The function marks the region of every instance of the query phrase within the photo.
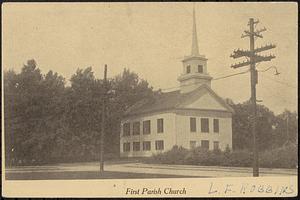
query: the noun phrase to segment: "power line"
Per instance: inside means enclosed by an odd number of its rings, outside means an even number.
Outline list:
[[[264,76],[268,79],[278,83],[286,86],[292,88],[297,88],[297,87],[288,83],[274,79],[269,76],[264,74]]]
[[[237,73],[224,76],[215,78],[214,77],[211,81],[219,80],[227,78],[238,75],[247,73],[248,72],[250,71],[248,70],[246,71],[245,71]],[[165,90],[178,89],[181,87],[179,86],[174,86],[176,87],[172,87],[160,89],[161,90]],[[187,86],[195,85],[198,83],[193,83],[191,84],[184,85]]]
[[[218,80],[230,77],[242,74],[244,74],[250,71],[251,70],[249,70],[242,72],[238,73],[225,76],[212,79],[212,81],[217,80]]]

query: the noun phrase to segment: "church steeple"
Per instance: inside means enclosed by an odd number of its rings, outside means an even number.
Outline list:
[[[193,24],[192,39],[192,47],[191,56],[199,56],[199,50],[198,46],[197,31],[196,24],[195,9],[195,5],[193,8]]]
[[[180,92],[182,93],[186,93],[191,92],[199,87],[203,84],[205,84],[210,87],[212,77],[208,74],[207,67],[207,60],[204,55],[200,55],[199,52],[197,35],[196,22],[196,18],[195,5],[193,8],[193,15],[192,36],[192,44],[191,55],[187,56],[185,56],[182,62],[183,62],[183,72],[178,78],[179,83],[180,81]]]

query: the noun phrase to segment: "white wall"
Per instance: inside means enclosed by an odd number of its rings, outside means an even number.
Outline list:
[[[214,141],[219,141],[219,146],[221,150],[225,150],[227,144],[232,149],[232,122],[231,117],[220,117],[216,116],[214,117],[206,115],[176,115],[176,119],[177,139],[178,145],[190,149],[190,141],[196,141],[197,146],[200,146],[202,140],[209,140],[209,149],[212,150]],[[209,118],[209,133],[201,133],[201,118]],[[190,132],[190,117],[196,117],[196,132]],[[213,119],[219,119],[219,133],[213,133]]]
[[[166,151],[172,148],[175,142],[176,137],[175,130],[175,113],[157,113],[155,114],[151,114],[147,115],[128,118],[129,119],[124,119],[121,123],[120,145],[120,149],[121,157],[133,157],[150,156],[155,153]],[[150,120],[151,122],[151,132],[147,135],[143,135],[143,121]],[[131,124],[131,132],[130,136],[123,136],[123,124],[128,122],[132,123]],[[132,131],[133,129],[132,124],[137,121],[141,122],[140,123],[140,135],[132,135]],[[159,118],[163,118],[164,128],[164,133],[157,133],[157,119],[161,119]],[[155,140],[164,140],[164,150],[162,151],[155,150]],[[143,141],[151,141],[151,151],[143,151],[142,146]],[[133,151],[132,142],[140,142],[140,151]],[[130,152],[123,152],[123,143],[130,142]]]

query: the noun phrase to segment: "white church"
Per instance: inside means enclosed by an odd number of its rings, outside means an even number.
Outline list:
[[[120,153],[121,157],[143,157],[170,150],[175,145],[190,149],[199,146],[211,150],[216,149],[225,150],[227,147],[232,148],[232,119],[233,109],[220,97],[211,89],[211,83],[212,77],[209,75],[207,67],[207,60],[204,55],[199,54],[196,26],[195,11],[193,9],[193,21],[192,44],[191,55],[184,57],[182,74],[177,78],[180,83],[180,90],[164,93],[154,100],[144,100],[136,104],[127,110],[125,117],[121,120],[120,147]]]

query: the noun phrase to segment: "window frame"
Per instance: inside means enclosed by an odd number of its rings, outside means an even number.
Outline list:
[[[204,133],[209,133],[209,118],[202,118],[200,119],[201,125],[201,132]],[[207,119],[207,126],[204,125],[206,123],[204,123]],[[207,127],[207,131],[205,128]]]
[[[213,144],[213,150],[219,150],[220,148],[219,143],[221,142],[217,141],[214,141]],[[218,146],[217,147],[217,148],[214,147]],[[216,144],[217,144],[217,145],[216,146]]]
[[[143,151],[151,151],[151,141],[143,141]],[[149,149],[146,149],[145,147],[146,145],[144,144],[149,144]]]
[[[191,67],[192,66],[188,65],[186,67],[186,72],[187,74],[191,73]]]
[[[123,136],[130,136],[131,129],[130,125],[132,124],[129,122],[127,122],[123,124]],[[127,132],[126,125],[128,125],[128,135]]]
[[[124,142],[123,145],[123,152],[130,152],[130,142]],[[128,149],[127,151],[126,145],[128,145]]]
[[[209,140],[201,140],[201,148],[203,148],[207,150],[209,150]],[[205,142],[207,142],[208,146],[207,144],[207,148],[203,146],[205,145],[203,145]]]
[[[140,135],[140,131],[141,133],[140,128],[140,122],[138,121],[134,122],[133,121],[133,126],[132,130],[133,134],[131,135]],[[138,125],[138,129],[136,127],[137,123]],[[136,130],[138,130],[138,134],[136,131]]]
[[[157,133],[163,133],[164,131],[164,122],[163,118],[159,118],[158,120],[157,118]]]
[[[213,119],[213,132],[215,133],[219,133],[220,131],[220,126],[219,119]]]
[[[143,135],[146,135],[151,134],[151,121],[150,120],[146,120],[144,121],[143,122]],[[146,129],[146,126],[148,123],[149,121],[149,128],[150,129]],[[147,132],[145,131],[147,130]]]
[[[190,143],[190,149],[192,149],[196,148],[197,144],[196,146],[197,142],[195,140],[191,140]],[[194,145],[192,145],[193,142]]]
[[[194,117],[190,117],[190,132],[197,132],[197,127],[196,118]],[[194,127],[193,125],[192,121],[193,123],[194,121]]]
[[[140,151],[141,150],[140,146],[140,142],[133,142],[133,146],[132,144],[133,148],[132,147],[133,151]],[[138,147],[138,148],[137,150],[136,147]],[[138,146],[137,145],[138,143]]]
[[[164,150],[164,140],[156,140],[155,143],[155,150]],[[162,144],[162,147],[161,145],[162,148],[158,148],[161,146],[158,144]]]
[[[203,73],[204,72],[204,68],[203,65],[198,65],[198,73]],[[200,69],[201,69],[201,70],[200,71]]]

